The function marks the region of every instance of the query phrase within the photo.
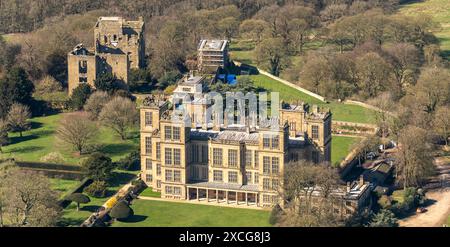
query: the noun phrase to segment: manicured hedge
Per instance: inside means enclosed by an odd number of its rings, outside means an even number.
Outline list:
[[[82,193],[85,187],[89,186],[93,181],[92,179],[86,178],[79,183],[79,185],[74,188],[70,191],[68,192],[66,197],[74,193]],[[63,199],[59,201],[58,204],[59,205],[63,208],[67,207],[71,202],[71,200],[69,200]]]
[[[42,169],[57,170],[70,171],[74,171],[81,172],[82,170],[80,166],[61,164],[48,163],[38,162],[28,162],[16,161],[17,166],[23,168],[29,168]]]

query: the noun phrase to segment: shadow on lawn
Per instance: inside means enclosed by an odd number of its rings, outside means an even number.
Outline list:
[[[27,141],[40,138],[40,136],[33,134],[29,135],[25,135],[21,137],[20,136],[10,137],[10,145],[16,144],[18,143]]]
[[[149,216],[139,215],[134,215],[130,217],[129,218],[120,220],[120,222],[129,223],[134,223],[141,222],[147,219],[148,217]]]
[[[120,172],[115,172],[111,180],[110,181],[110,186],[114,187],[122,185],[127,183],[137,176],[136,175],[128,173]]]
[[[83,206],[80,210],[92,212],[92,213],[97,212],[100,207],[101,206],[95,205],[86,205],[88,206]]]
[[[135,145],[128,143],[118,143],[116,144],[108,144],[103,147],[102,147],[100,151],[106,154],[113,154],[119,156],[124,155],[129,153],[135,149]]]
[[[62,227],[77,226],[81,225],[84,221],[84,219],[80,219],[66,218],[61,218],[59,222],[57,224],[58,227]]]
[[[40,122],[31,121],[30,126],[31,124],[31,129],[33,129],[31,130],[36,129],[40,128],[44,125]]]

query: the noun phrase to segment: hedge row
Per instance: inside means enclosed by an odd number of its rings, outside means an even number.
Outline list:
[[[68,198],[66,197],[74,193],[82,193],[84,189],[85,188],[90,185],[93,181],[92,179],[88,178],[84,178],[78,185],[67,193],[64,198]],[[63,200],[58,201],[58,205],[62,207],[62,208],[66,208],[71,202],[70,200],[61,199]]]
[[[80,166],[71,165],[63,164],[46,163],[40,162],[30,162],[16,161],[17,166],[21,167],[22,168],[31,168],[44,169],[55,170],[74,171],[81,172],[82,170]]]

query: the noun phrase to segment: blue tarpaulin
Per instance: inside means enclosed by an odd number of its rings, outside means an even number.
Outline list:
[[[219,74],[218,77],[218,79],[224,82],[226,81],[226,83],[230,85],[235,85],[237,82],[237,78],[235,74],[227,74],[229,75],[223,74]],[[226,80],[225,79],[226,76]]]

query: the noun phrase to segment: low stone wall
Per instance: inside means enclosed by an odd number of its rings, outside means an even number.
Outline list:
[[[56,178],[60,178],[72,180],[80,180],[84,178],[84,174],[82,171],[80,166],[69,165],[63,164],[45,163],[41,162],[29,162],[15,161],[16,165],[22,169],[40,172],[44,174],[49,177]]]
[[[363,102],[351,100],[346,100],[345,99],[344,104],[355,105],[361,106],[365,108],[380,112],[383,111],[383,110],[375,106],[371,105],[368,104]],[[388,114],[392,116],[397,116],[394,113],[387,111],[387,115]]]
[[[236,66],[243,67],[249,67],[254,68],[261,74],[267,76],[288,86],[296,89],[302,92],[319,100],[323,102],[326,102],[324,97],[314,93],[297,85],[290,82],[281,78],[271,74],[268,72],[253,66],[246,65],[242,63],[237,61],[233,61],[233,62]]]

